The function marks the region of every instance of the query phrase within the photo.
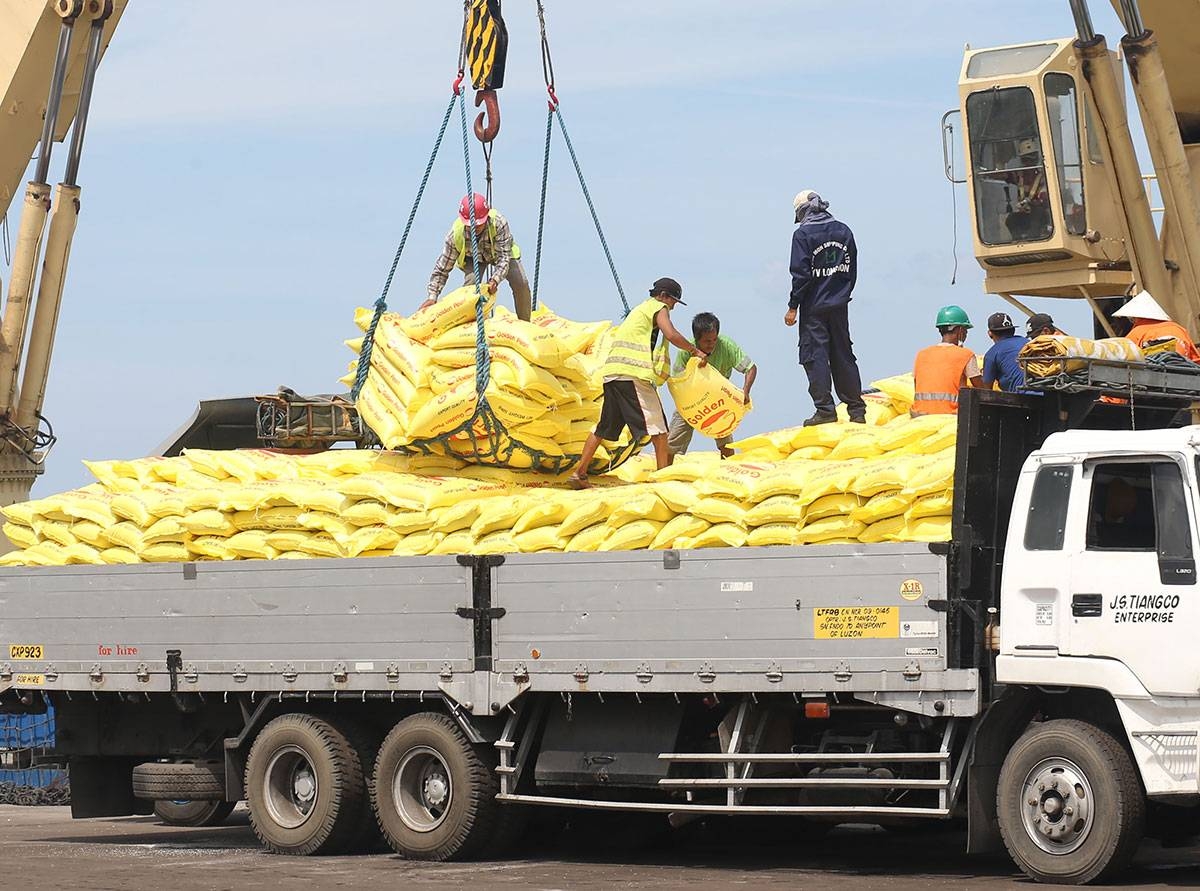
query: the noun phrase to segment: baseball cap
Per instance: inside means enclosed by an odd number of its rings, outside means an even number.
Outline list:
[[[1007,330],[1012,331],[1015,327],[1014,322],[1009,314],[1005,312],[997,312],[992,314],[988,317],[987,324],[988,330],[994,332]]]
[[[1048,327],[1052,328],[1056,327],[1054,321],[1050,315],[1045,313],[1036,313],[1029,318],[1027,324],[1027,332],[1031,333],[1040,329]]]
[[[682,299],[682,286],[675,280],[668,277],[663,277],[654,282],[649,291],[651,296],[662,294],[672,298],[681,305],[687,305]]]

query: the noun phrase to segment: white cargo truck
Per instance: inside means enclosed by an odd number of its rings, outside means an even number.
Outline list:
[[[1200,662],[1189,646],[1200,616],[1196,582],[1200,428],[1182,427],[1200,379],[1185,371],[1097,362],[1039,396],[962,391],[952,542],[943,543],[609,553],[7,568],[0,572],[0,699],[7,710],[57,709],[57,759],[70,766],[74,814],[81,817],[145,812],[154,800],[249,804],[253,828],[269,851],[304,854],[354,850],[383,836],[406,858],[491,857],[516,837],[535,806],[657,813],[675,823],[718,816],[799,819],[808,827],[845,822],[965,821],[971,850],[1007,849],[1023,870],[1044,882],[1082,883],[1111,877],[1125,865],[1145,833],[1171,840],[1192,836],[1200,813]],[[1120,390],[1126,402],[1099,402],[1096,394]]]

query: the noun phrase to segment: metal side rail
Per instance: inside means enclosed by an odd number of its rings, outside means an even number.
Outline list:
[[[684,793],[686,800],[675,802],[573,798],[519,793],[517,789],[540,721],[544,718],[544,702],[534,707],[526,722],[525,706],[511,716],[495,745],[499,758],[500,791],[496,798],[504,802],[615,811],[636,811],[661,813],[791,815],[857,817],[902,817],[949,818],[962,777],[952,775],[951,753],[960,722],[948,720],[937,752],[840,752],[776,753],[756,751],[764,725],[757,717],[755,705],[747,698],[737,708],[725,753],[659,753],[659,761],[683,764],[724,764],[725,777],[685,778],[668,777],[658,780],[658,788],[665,792]],[[745,804],[745,792],[756,789],[921,791],[938,793],[937,806],[914,806],[878,804],[803,805]],[[937,766],[937,778],[853,777],[752,777],[755,765],[803,764],[856,767],[902,763]],[[725,803],[694,801],[696,793],[725,792]]]

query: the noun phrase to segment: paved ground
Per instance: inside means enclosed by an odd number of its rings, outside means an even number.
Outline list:
[[[787,847],[740,843],[703,828],[678,833],[669,844],[601,843],[628,829],[628,821],[601,823],[567,833],[552,845],[541,845],[507,862],[468,864],[411,864],[391,855],[326,858],[294,858],[269,856],[260,851],[240,809],[225,826],[213,829],[164,828],[151,817],[72,821],[67,808],[24,808],[0,805],[0,887],[38,889],[207,891],[211,889],[442,888],[638,889],[695,891],[696,886],[749,888],[817,885],[825,889],[911,891],[934,889],[1034,887],[1005,862],[961,855],[961,837],[948,831],[898,834],[875,829],[844,827],[818,841]],[[1125,886],[1139,888],[1200,887],[1200,847],[1165,851],[1148,842]]]

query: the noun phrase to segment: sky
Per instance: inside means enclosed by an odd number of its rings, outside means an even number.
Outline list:
[[[354,309],[378,298],[447,103],[455,72],[462,7],[458,0],[291,2],[284,16],[270,5],[218,0],[201,4],[131,1],[99,71],[80,175],[83,197],[44,412],[61,438],[34,493],[44,495],[91,481],[80,460],[150,455],[206,398],[276,391],[331,392],[345,368]],[[972,254],[964,188],[944,178],[939,119],[954,106],[964,44],[985,47],[1074,35],[1067,1],[1010,0],[1001,16],[989,0],[913,0],[903,3],[813,0],[607,0],[604,4],[545,0],[561,109],[631,304],[664,274],[682,281],[688,306],[675,312],[675,323],[687,331],[691,312],[713,311],[760,367],[754,402],[739,435],[793,426],[812,413],[793,329],[785,328],[793,195],[816,188],[855,233],[861,261],[850,321],[864,382],[911,369],[913,353],[934,340],[933,316],[944,303],[963,305],[978,325],[967,346],[986,350],[985,316],[1007,305],[982,291],[982,274]],[[495,204],[509,219],[532,274],[546,116],[535,0],[508,0],[509,55],[495,155]],[[579,320],[620,318],[621,304],[563,143],[556,132],[552,153],[540,299],[558,312]],[[415,309],[466,184],[457,116],[451,126],[388,298],[390,309]],[[1090,329],[1086,306],[1077,301],[1034,302],[1070,329]],[[1092,2],[1096,26],[1114,42],[1121,32],[1108,3]],[[482,156],[471,136],[473,182],[482,181]],[[57,147],[50,182],[61,174],[66,150]]]

